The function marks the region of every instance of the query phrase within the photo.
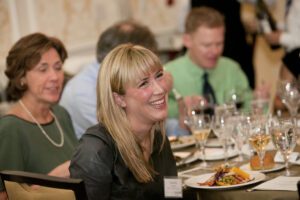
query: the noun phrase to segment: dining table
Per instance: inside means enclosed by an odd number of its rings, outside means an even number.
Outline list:
[[[285,176],[285,168],[283,163],[279,164],[284,167],[282,167],[274,170],[270,170],[264,173],[265,177],[264,179],[259,181],[252,184],[246,184],[240,187],[214,187],[213,189],[193,187],[187,186],[185,183],[189,178],[204,175],[209,173],[213,173],[216,168],[224,163],[224,159],[215,159],[207,160],[208,167],[201,167],[201,158],[192,159],[192,162],[183,163],[179,161],[178,164],[178,175],[183,181],[183,199],[210,200],[280,200],[296,200],[300,199],[298,195],[298,191],[269,190],[253,190],[254,187],[262,183],[273,179],[279,176]],[[239,167],[249,165],[250,155],[243,155],[243,160],[241,161],[238,156],[238,154],[234,154],[236,155],[231,156],[227,161],[230,166]],[[191,156],[197,150],[196,145],[192,143],[188,145],[183,145],[179,148],[173,148],[174,156],[183,152],[188,153],[189,151]],[[300,178],[300,161],[299,164],[290,164],[290,170],[293,176]],[[300,147],[298,143],[294,151],[295,152],[300,152]],[[276,153],[276,150],[274,149],[269,151],[274,157]],[[211,147],[207,146],[206,149],[210,150]],[[217,147],[213,147],[214,149]],[[223,147],[219,147],[220,149]]]

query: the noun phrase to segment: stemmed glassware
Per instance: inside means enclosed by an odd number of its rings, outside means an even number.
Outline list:
[[[243,107],[244,101],[244,91],[243,91],[239,88],[234,88],[226,92],[225,93],[224,99],[226,104],[230,104],[235,105],[236,109],[238,109],[238,110]]]
[[[221,115],[223,116],[214,116],[212,122],[212,128],[214,133],[218,138],[221,144],[224,151],[224,157],[226,163],[228,160],[228,150],[230,146],[232,143],[232,132],[233,126],[230,126],[230,124],[226,123],[226,115]]]
[[[264,170],[264,159],[267,145],[268,145],[271,139],[271,137],[269,133],[269,131],[267,131],[267,126],[266,128],[267,122],[267,118],[264,116],[256,116],[256,119],[254,119],[251,121],[249,133],[249,137],[248,139],[249,143],[251,146],[256,152],[259,158],[260,164],[260,169]]]
[[[190,129],[196,141],[198,146],[200,149],[202,156],[200,156],[200,158],[203,162],[201,164],[202,167],[207,167],[206,157],[205,152],[205,145],[208,137],[211,131],[211,119],[209,115],[192,114],[192,115],[187,116],[186,121],[185,121],[188,126]]]
[[[199,104],[193,107],[193,110],[194,114],[207,114],[211,116],[214,114],[214,108],[213,97],[209,94],[204,94],[206,95],[202,95],[202,97],[199,101]]]
[[[242,162],[244,160],[243,155],[242,149],[243,147],[247,142],[248,136],[249,138],[250,122],[250,118],[245,114],[236,114],[236,115],[229,117],[227,121],[228,121],[228,124],[231,124],[232,128],[232,137],[235,142],[235,144],[237,148],[239,154],[238,161]]]
[[[272,137],[272,140],[276,149],[280,151],[284,160],[286,171],[286,176],[290,176],[292,174],[289,170],[289,159],[290,155],[293,151],[296,145],[297,137],[296,128],[292,120],[290,119],[281,119],[283,120],[274,121],[270,128],[271,133]]]
[[[299,85],[297,82],[293,81],[289,81],[281,80],[278,84],[277,92],[282,102],[287,108],[291,116],[291,117],[295,118],[298,112],[300,101]]]

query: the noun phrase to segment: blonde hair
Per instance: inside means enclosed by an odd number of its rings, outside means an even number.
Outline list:
[[[102,63],[98,77],[97,88],[97,113],[98,121],[104,125],[114,140],[124,162],[133,174],[137,181],[145,183],[153,180],[154,170],[144,158],[141,148],[136,139],[132,131],[124,109],[115,103],[113,95],[114,92],[121,95],[125,95],[125,84],[132,84],[138,81],[138,77],[148,73],[154,69],[162,68],[159,58],[151,51],[141,46],[130,44],[123,44],[112,50],[105,58]],[[151,131],[151,134],[155,134],[159,129],[164,139],[161,146],[161,150],[163,146],[165,137],[164,121],[161,121],[154,124]]]

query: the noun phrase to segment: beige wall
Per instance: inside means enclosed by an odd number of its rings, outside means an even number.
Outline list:
[[[12,44],[22,36],[32,32],[39,31],[56,36],[63,40],[69,52],[70,56],[64,67],[72,73],[75,73],[86,63],[94,58],[94,51],[96,42],[100,33],[107,27],[115,22],[125,18],[134,18],[148,25],[155,34],[161,49],[179,49],[181,44],[180,33],[182,30],[183,20],[188,9],[189,0],[173,1],[176,3],[169,7],[164,0],[113,0],[109,1],[103,0],[6,0],[0,0],[0,89],[5,82],[5,78],[3,74],[4,65],[4,61],[8,51]],[[273,92],[274,90],[280,64],[280,59],[282,55],[282,51],[271,51],[268,47],[263,39],[259,37],[257,40],[254,59],[258,84],[264,82],[271,85]],[[255,18],[253,14],[253,7],[247,7],[251,9],[243,16]],[[275,16],[280,20],[282,13]],[[273,10],[281,10],[276,5]]]

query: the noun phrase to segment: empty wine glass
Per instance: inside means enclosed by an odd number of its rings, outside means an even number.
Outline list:
[[[271,137],[268,130],[267,132],[267,128],[266,126],[267,122],[267,118],[264,116],[256,116],[255,119],[252,120],[250,124],[249,137],[248,139],[249,143],[251,146],[256,152],[259,158],[260,164],[260,169],[264,170],[264,159],[267,145],[268,145],[271,139]]]
[[[201,115],[195,114],[193,115],[187,116],[186,123],[189,127],[196,141],[198,146],[200,149],[202,156],[198,157],[203,161],[200,166],[207,167],[206,157],[205,150],[205,146],[209,133],[210,135],[211,129],[211,119],[209,115]]]
[[[244,103],[244,91],[241,89],[237,87],[225,92],[224,97],[225,102],[226,104],[230,104],[235,105],[236,109],[238,109],[238,110],[242,108]]]
[[[218,138],[218,139],[220,142],[224,151],[224,158],[225,162],[227,162],[229,157],[228,152],[229,148],[232,143],[232,130],[230,130],[234,127],[230,126],[230,124],[226,124],[226,115],[223,115],[218,117],[214,116],[212,120],[212,128],[214,133]]]
[[[243,147],[247,142],[247,141],[249,134],[250,126],[250,122],[248,116],[244,114],[237,114],[233,116],[232,116],[227,119],[229,125],[230,123],[232,127],[232,137],[235,143],[235,145],[237,148],[239,154],[238,161],[242,162],[244,160],[243,155],[242,149]]]
[[[281,80],[278,84],[277,93],[280,98],[282,102],[287,108],[291,116],[291,117],[295,118],[298,112],[299,107],[300,103],[300,95],[298,85],[296,82],[292,81]]]
[[[296,128],[293,122],[293,120],[289,119],[281,119],[283,120],[278,120],[278,122],[277,123],[273,123],[271,127],[270,128],[271,132],[272,140],[276,149],[280,151],[284,160],[286,171],[286,176],[291,176],[291,172],[289,170],[289,159],[290,155],[293,151],[296,145],[297,137]]]
[[[213,96],[212,98],[211,94],[207,94],[200,96],[203,98],[199,99],[199,103],[196,105],[194,105],[192,110],[193,114],[207,114],[211,116],[214,114],[214,109]]]

